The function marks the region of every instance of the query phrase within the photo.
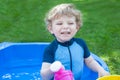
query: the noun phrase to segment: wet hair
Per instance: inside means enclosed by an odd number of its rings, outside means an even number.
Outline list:
[[[47,26],[50,25],[51,25],[51,21],[54,19],[56,19],[64,15],[69,16],[75,16],[77,25],[80,27],[82,26],[82,12],[81,14],[80,10],[76,9],[74,5],[69,3],[67,4],[61,4],[54,7],[48,12],[45,18],[45,22]]]

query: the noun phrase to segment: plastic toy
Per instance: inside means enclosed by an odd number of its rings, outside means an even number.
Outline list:
[[[62,66],[61,62],[57,61],[55,61],[51,66],[50,68],[53,73],[54,71],[54,80],[74,80],[74,78],[72,72],[69,70],[65,70],[64,66]]]

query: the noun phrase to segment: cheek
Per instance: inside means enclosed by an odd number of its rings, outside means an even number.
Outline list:
[[[52,35],[53,34],[57,34],[59,32],[59,28],[53,27],[51,30]]]
[[[77,33],[78,29],[72,29],[72,33],[75,34]]]
[[[78,33],[76,32],[79,30],[75,29],[74,33]]]

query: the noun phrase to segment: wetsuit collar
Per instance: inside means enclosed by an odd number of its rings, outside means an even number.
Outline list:
[[[69,41],[67,41],[63,43],[57,41],[58,43],[59,44],[63,46],[67,46],[65,47],[72,45],[74,41],[74,38],[73,38]]]

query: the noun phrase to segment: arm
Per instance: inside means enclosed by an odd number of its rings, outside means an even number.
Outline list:
[[[85,64],[91,69],[96,72],[98,72],[98,76],[101,77],[107,75],[109,75],[109,73],[102,68],[93,58],[92,56],[87,57],[89,58],[85,58]]]
[[[42,67],[40,71],[40,72],[42,79],[43,80],[48,80],[52,79],[53,75],[53,71],[52,73],[50,69],[51,64],[49,63],[44,62],[42,63]]]

